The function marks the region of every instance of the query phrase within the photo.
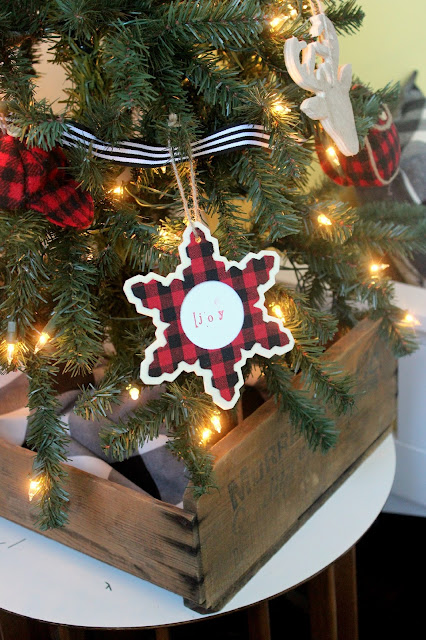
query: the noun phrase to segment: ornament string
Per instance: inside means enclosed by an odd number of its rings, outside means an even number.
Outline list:
[[[0,102],[0,129],[3,135],[7,135],[7,121],[6,116],[3,110],[2,111],[2,106]]]
[[[193,231],[194,235],[198,236],[190,210],[182,182],[180,178],[170,137],[169,135],[168,140],[168,144],[170,156],[170,160],[176,180],[183,205],[185,214],[190,225]],[[197,221],[201,221],[201,217],[199,212],[198,197],[198,193],[195,176],[194,164],[191,150],[189,150],[189,157],[188,157],[190,172],[190,181],[192,194],[194,215]],[[178,120],[176,114],[170,114],[168,125],[171,128],[179,126]]]
[[[310,0],[310,4],[313,16],[314,15],[318,15],[324,12],[321,1],[319,0]]]
[[[190,180],[193,201],[194,213],[195,219],[200,222],[202,219],[200,212],[198,201],[198,191],[195,173],[194,164],[191,148],[189,148],[188,153],[189,158]]]
[[[185,214],[190,224],[193,225],[193,223],[188,204],[184,191],[183,185],[180,178],[177,168],[176,162],[174,158],[173,150],[171,144],[170,138],[169,137],[168,142],[170,150],[171,159],[171,163],[175,176],[184,209]]]

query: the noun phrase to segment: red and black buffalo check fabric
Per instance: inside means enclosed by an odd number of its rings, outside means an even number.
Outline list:
[[[236,363],[243,359],[242,349],[248,351],[257,343],[267,350],[277,346],[289,345],[290,340],[286,333],[282,332],[276,321],[265,321],[261,309],[254,306],[259,300],[258,287],[269,280],[269,273],[274,264],[274,258],[268,255],[250,259],[244,268],[233,266],[227,271],[224,262],[213,258],[214,246],[199,229],[199,243],[192,232],[186,251],[192,263],[183,270],[183,280],[179,278],[173,279],[170,285],[166,286],[154,279],[145,283],[139,282],[132,285],[133,295],[140,299],[144,307],[159,310],[162,321],[169,324],[164,333],[166,344],[156,349],[153,361],[149,367],[150,378],[160,377],[165,373],[174,373],[181,361],[192,365],[198,360],[201,368],[212,371],[212,385],[217,389],[224,400],[229,402],[235,397],[238,378],[235,368]],[[241,331],[231,343],[219,349],[210,350],[199,347],[190,341],[182,329],[180,318],[180,308],[187,293],[195,286],[206,281],[217,281],[227,284],[240,296],[244,310],[244,321]]]
[[[316,137],[316,149],[320,163],[325,173],[339,185],[364,187],[383,186],[393,179],[397,174],[400,162],[401,152],[399,137],[396,127],[388,110],[384,110],[375,126],[371,129],[365,142],[369,143],[376,169],[381,179],[378,178],[372,166],[371,157],[366,144],[356,156],[344,156],[323,131]],[[334,149],[340,164],[336,166],[328,155],[326,151],[331,145]]]
[[[16,138],[4,134],[0,139],[0,209],[30,209],[44,214],[49,221],[62,227],[71,227],[83,229],[89,226],[93,220],[94,210],[93,201],[89,193],[79,188],[78,183],[68,177],[65,168],[67,164],[65,156],[61,149],[57,147],[48,152],[37,147],[27,148],[25,144]]]

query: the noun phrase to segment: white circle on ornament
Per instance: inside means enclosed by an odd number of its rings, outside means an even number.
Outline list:
[[[200,347],[209,350],[220,349],[231,343],[237,336],[241,330],[244,320],[244,310],[242,300],[232,287],[222,282],[216,281],[208,281],[199,284],[189,291],[182,304],[180,314],[180,320],[183,332],[191,342]]]

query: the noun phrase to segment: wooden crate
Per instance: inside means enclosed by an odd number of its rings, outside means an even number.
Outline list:
[[[323,358],[339,363],[346,372],[356,374],[359,383],[356,411],[337,420],[340,435],[337,447],[326,455],[311,452],[302,438],[295,435],[286,417],[278,413],[272,400],[267,402],[214,446],[216,481],[220,489],[195,501],[191,492],[186,491],[183,510],[73,468],[68,468],[71,497],[69,509],[70,523],[65,529],[46,532],[47,536],[183,596],[187,605],[200,611],[218,610],[242,586],[352,472],[388,432],[396,416],[397,369],[395,360],[377,335],[377,324],[364,321],[327,351]],[[34,453],[2,442],[0,449],[0,515],[34,530],[34,516],[28,504],[28,480]]]

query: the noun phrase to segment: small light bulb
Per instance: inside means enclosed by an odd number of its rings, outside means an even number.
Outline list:
[[[36,353],[49,341],[50,337],[50,335],[46,332],[42,332],[36,345],[35,348],[34,352]]]
[[[327,148],[326,152],[330,159],[336,166],[340,166],[340,162],[335,149],[333,146],[331,146]]]
[[[111,190],[111,193],[118,196],[122,196],[124,192],[124,189],[122,185],[118,186],[117,186]]]
[[[402,323],[413,326],[418,326],[421,324],[411,313],[407,313],[404,318]]]
[[[32,501],[35,496],[39,491],[41,487],[41,481],[39,480],[31,480],[29,485],[28,498],[30,502]]]
[[[129,389],[129,396],[130,396],[132,400],[136,401],[139,398],[140,394],[140,390],[139,388],[135,386],[131,386]]]
[[[276,102],[272,104],[271,109],[272,112],[277,115],[285,115],[291,111],[291,109],[283,104],[282,102],[278,101],[276,101]]]
[[[9,365],[12,363],[13,358],[15,350],[15,343],[8,343],[7,346],[7,361]]]
[[[15,320],[10,320],[12,321],[8,321],[7,328],[6,342],[7,346],[7,361],[10,366],[14,356],[16,344],[16,334],[17,326]]]
[[[160,168],[163,174],[165,174],[167,170],[167,167],[165,166],[161,166]]]
[[[373,274],[377,274],[382,271],[389,267],[389,265],[387,264],[381,263],[383,264],[372,263],[370,266],[370,272]]]
[[[323,214],[319,214],[317,218],[318,222],[323,225],[328,226],[332,225],[332,221],[326,216]]]
[[[271,309],[273,314],[278,318],[282,320],[284,320],[285,319],[284,314],[280,305],[276,304],[271,307]]]
[[[270,21],[270,26],[274,29],[279,29],[284,22],[287,18],[286,16],[277,16]]]
[[[213,414],[211,418],[211,423],[217,433],[220,433],[222,428],[219,414]]]
[[[294,8],[293,7],[290,11],[290,16],[293,18],[297,16],[298,15],[298,11]]]
[[[213,433],[211,429],[207,428],[204,428],[201,435],[201,442],[204,443],[206,443],[208,439],[209,440]]]

